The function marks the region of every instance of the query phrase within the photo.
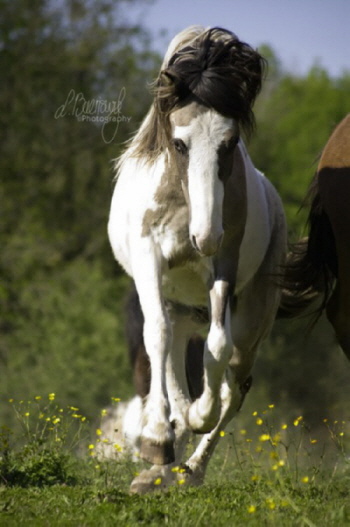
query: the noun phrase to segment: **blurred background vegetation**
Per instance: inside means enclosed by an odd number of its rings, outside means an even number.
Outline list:
[[[130,283],[113,259],[107,240],[106,227],[113,184],[112,160],[118,156],[123,143],[138,127],[150,103],[149,84],[154,78],[162,58],[153,51],[151,37],[144,28],[133,25],[128,18],[128,6],[143,0],[62,0],[56,3],[45,0],[0,0],[0,215],[0,424],[11,424],[12,417],[7,402],[9,398],[24,399],[55,392],[63,404],[78,406],[91,421],[113,397],[128,398],[133,392],[124,336],[124,299]],[[255,108],[257,129],[248,146],[255,164],[271,179],[282,196],[288,220],[291,242],[303,233],[306,214],[299,210],[316,166],[317,159],[332,129],[350,109],[350,72],[333,79],[324,69],[314,66],[305,77],[285,72],[276,51],[265,45],[259,49],[269,60],[269,74]],[[324,417],[344,418],[349,408],[350,367],[337,346],[327,321],[321,321],[309,336],[305,336],[308,320],[279,322],[261,354],[254,372],[255,384],[249,399],[275,403],[283,411],[293,416],[304,415],[315,426]],[[78,119],[80,113],[92,117],[100,116],[102,110],[84,107],[84,101],[119,101],[119,125]],[[69,93],[75,100],[68,104]]]

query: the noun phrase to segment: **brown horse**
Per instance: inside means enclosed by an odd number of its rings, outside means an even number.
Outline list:
[[[279,315],[290,316],[298,315],[317,297],[324,296],[318,311],[320,315],[325,308],[328,319],[334,328],[338,342],[350,360],[350,113],[338,125],[329,139],[324,149],[314,178],[311,185],[309,195],[311,203],[308,221],[309,227],[309,237],[297,243],[287,262],[285,278],[285,287]]]

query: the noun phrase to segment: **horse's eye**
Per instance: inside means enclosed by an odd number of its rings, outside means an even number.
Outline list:
[[[228,149],[231,150],[235,148],[239,141],[239,136],[233,136],[230,140],[227,146],[228,146]]]
[[[177,151],[181,154],[183,155],[187,154],[188,150],[188,149],[185,143],[180,139],[176,139],[176,137],[173,141],[174,146],[176,150]]]

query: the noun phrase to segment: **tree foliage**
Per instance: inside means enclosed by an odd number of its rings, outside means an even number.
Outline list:
[[[112,159],[118,156],[121,144],[139,124],[149,104],[148,86],[160,59],[150,49],[146,32],[128,22],[124,14],[130,2],[105,0],[101,2],[72,0],[56,3],[45,0],[0,0],[0,68],[2,80],[0,87],[0,190],[1,212],[0,235],[1,254],[0,263],[0,329],[1,394],[8,397],[24,395],[25,391],[62,390],[74,397],[84,399],[87,414],[98,404],[102,405],[113,389],[127,391],[125,372],[127,362],[122,344],[118,355],[117,344],[122,342],[122,323],[118,319],[118,293],[123,297],[123,287],[110,281],[117,271],[107,242],[106,227],[113,182]],[[98,362],[105,372],[95,373]]]
[[[0,193],[1,211],[0,234],[0,396],[24,398],[45,392],[59,392],[62,400],[80,407],[91,418],[110,396],[127,397],[131,392],[130,375],[123,336],[123,300],[127,282],[114,262],[107,242],[106,227],[113,182],[112,160],[119,155],[122,143],[136,130],[150,103],[148,87],[161,60],[151,49],[150,37],[145,30],[129,22],[127,8],[138,0],[64,0],[57,2],[46,0],[0,0],[1,19],[0,24]],[[270,74],[256,106],[257,130],[249,146],[255,164],[266,173],[279,190],[285,205],[292,239],[298,237],[303,229],[305,214],[297,214],[316,166],[316,160],[333,127],[349,110],[350,75],[332,79],[325,70],[315,67],[304,77],[283,72],[283,66],[273,50],[266,46],[261,51],[270,61]],[[279,325],[259,365],[263,380],[273,377],[264,392],[305,408],[305,387],[307,383],[303,353],[297,353],[295,348],[306,349],[297,337],[304,329],[292,329]],[[315,371],[324,396],[322,404],[332,406],[326,374],[334,358],[327,347],[320,354],[320,340],[308,344],[309,356],[319,354]],[[284,369],[293,355],[293,379]],[[309,407],[319,398],[319,391],[310,394]],[[0,405],[0,418],[10,418]]]

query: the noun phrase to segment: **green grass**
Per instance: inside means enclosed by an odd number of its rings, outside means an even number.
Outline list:
[[[208,481],[202,488],[175,488],[163,494],[159,493],[143,496],[128,495],[127,487],[120,491],[118,482],[103,490],[97,490],[93,483],[82,486],[55,486],[40,488],[0,488],[0,524],[8,526],[26,525],[31,526],[110,526],[159,525],[184,526],[270,525],[295,527],[300,525],[335,526],[350,525],[349,479],[332,480],[332,485],[324,484],[313,485],[306,488],[297,488],[287,482],[281,487],[265,483],[255,484],[239,477],[233,482]]]
[[[210,465],[206,482],[200,489],[178,485],[165,492],[159,491],[143,496],[129,494],[129,485],[135,474],[146,466],[120,457],[113,461],[99,461],[94,454],[96,442],[104,439],[99,430],[90,430],[87,422],[75,407],[59,408],[54,395],[44,398],[35,398],[30,402],[10,402],[23,432],[15,437],[4,426],[0,436],[0,526],[87,526],[133,526],[137,525],[158,526],[266,526],[350,526],[350,471],[347,452],[347,422],[322,423],[322,434],[309,430],[301,416],[287,423],[282,420],[273,406],[261,411],[243,415],[236,424],[236,431],[229,430],[222,436],[220,444]]]

